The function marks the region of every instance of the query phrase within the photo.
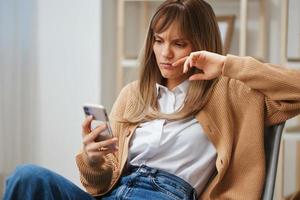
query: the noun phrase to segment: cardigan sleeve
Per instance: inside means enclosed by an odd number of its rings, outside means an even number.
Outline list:
[[[264,95],[265,105],[265,123],[268,125],[276,124],[282,122],[299,114],[300,112],[300,70],[283,68],[272,64],[262,63],[251,57],[240,57],[231,55],[227,55],[223,70],[223,75],[240,81],[247,85],[250,88],[258,91]]]
[[[87,192],[94,196],[98,196],[108,191],[117,179],[119,174],[119,164],[118,157],[119,151],[115,154],[108,154],[101,160],[99,164],[93,166],[85,159],[84,152],[81,150],[79,154],[76,157],[76,163],[79,170],[81,183],[86,188]],[[129,92],[129,84],[123,88],[113,106],[112,111],[110,115],[110,123],[114,136],[119,137],[119,133],[121,125],[116,119],[120,118],[124,112],[126,104],[127,96]]]

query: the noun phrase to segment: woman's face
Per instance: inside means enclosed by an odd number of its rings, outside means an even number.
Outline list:
[[[183,65],[173,67],[172,64],[179,59],[189,55],[192,51],[192,44],[185,38],[181,35],[179,27],[177,23],[172,23],[168,29],[161,33],[154,33],[154,40],[153,49],[156,59],[156,61],[162,76],[167,80],[167,85],[166,85],[169,89],[173,89],[175,87],[183,81],[188,78],[188,74],[183,74]]]

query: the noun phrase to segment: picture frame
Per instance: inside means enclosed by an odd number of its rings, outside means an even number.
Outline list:
[[[235,15],[226,15],[222,16],[218,16],[216,17],[220,32],[223,46],[223,55],[226,55],[229,51],[231,46],[232,36],[233,36],[235,19],[236,18]]]
[[[286,0],[287,6],[287,17],[286,40],[287,44],[286,45],[286,57],[288,62],[300,62],[300,22],[299,24],[300,17],[299,8],[300,4],[299,0]]]

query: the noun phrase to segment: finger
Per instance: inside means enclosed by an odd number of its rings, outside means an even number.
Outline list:
[[[197,61],[198,57],[198,55],[202,52],[193,52],[191,53],[190,54],[190,55],[187,61],[189,62],[187,63],[189,64],[185,65],[189,67],[184,69],[187,70],[185,71],[186,73],[189,69],[190,68],[194,67],[199,68]]]
[[[184,63],[189,56],[185,56],[187,57],[184,57],[176,61],[171,65],[173,66],[177,66]]]
[[[82,134],[85,135],[91,132],[91,128],[90,128],[92,120],[93,120],[93,116],[91,115],[87,117],[86,117],[82,124]]]
[[[190,57],[188,57],[184,63],[183,69],[183,73],[186,73],[189,69],[190,65],[189,67]]]
[[[105,155],[110,154],[108,153],[113,153],[117,151],[116,149],[107,149],[107,150],[92,152],[88,154],[89,160],[91,160],[95,162],[96,161],[97,163],[97,159],[98,160]]]
[[[86,151],[89,153],[94,152],[98,152],[99,150],[99,149],[103,148],[104,150],[105,151],[109,149],[119,150],[118,149],[117,144],[118,140],[117,138],[113,138],[111,139],[99,142],[95,142],[91,143],[87,146],[86,147]]]
[[[108,148],[112,146],[117,146],[118,140],[116,137],[111,139],[110,139],[95,143],[97,149],[102,148],[100,147],[104,147]]]
[[[201,65],[203,65],[205,56],[203,52],[201,51],[199,52],[195,52],[191,53],[190,66],[193,66],[199,69],[202,69],[203,66]]]
[[[116,152],[118,149],[108,149],[104,151],[99,152],[105,155],[107,154]]]
[[[188,63],[192,66],[194,66],[198,68],[197,61],[198,55],[194,54],[196,53],[191,53],[190,57],[191,59],[190,58],[190,63]]]
[[[92,156],[90,155],[96,154],[101,155],[103,153],[105,154],[115,152],[119,150],[117,147],[105,148],[107,147],[101,147],[103,148],[93,149],[87,150],[87,156],[90,157]]]
[[[209,76],[208,78],[207,75],[200,73],[196,74],[195,74],[189,77],[190,82],[191,81],[198,80],[209,80]]]
[[[103,131],[107,128],[106,125],[107,124],[102,124],[98,126],[92,131],[88,134],[84,136],[83,141],[84,144],[86,145],[94,141],[101,133]]]
[[[193,57],[190,57],[189,62],[189,66],[197,67],[198,69],[197,63],[195,61],[195,56],[191,56]]]

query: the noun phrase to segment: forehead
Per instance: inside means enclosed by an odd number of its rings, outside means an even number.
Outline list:
[[[179,38],[183,38],[181,39],[185,38],[185,34],[183,33],[182,28],[178,22],[175,21],[173,22],[167,27],[166,27],[160,31],[158,31],[154,30],[154,35],[157,36],[164,37]]]

